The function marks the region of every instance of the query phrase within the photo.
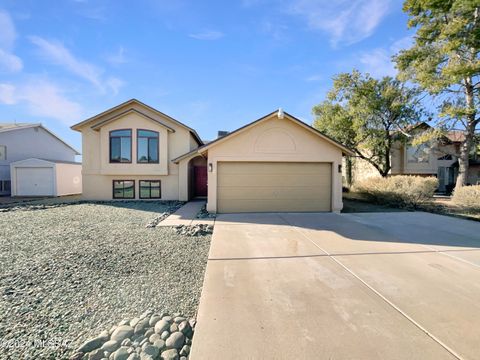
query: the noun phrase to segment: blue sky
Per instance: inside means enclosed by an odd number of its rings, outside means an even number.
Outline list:
[[[411,32],[407,31],[407,17],[401,10],[402,2],[397,0],[255,0],[232,1],[140,0],[135,1],[109,0],[22,0],[0,0],[0,122],[41,122],[75,147],[81,148],[80,135],[68,128],[74,124],[131,98],[136,98],[195,128],[204,139],[215,138],[217,130],[233,130],[280,107],[311,124],[311,108],[323,100],[332,83],[331,76],[356,68],[377,77],[396,74],[389,57],[399,49],[410,44]]]

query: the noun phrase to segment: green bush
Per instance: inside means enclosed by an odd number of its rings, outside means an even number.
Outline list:
[[[470,210],[476,211],[480,211],[480,185],[474,185],[470,186],[464,186],[460,188],[455,190],[453,194],[452,201],[457,205],[463,208]]]
[[[359,193],[369,201],[379,204],[405,208],[416,208],[421,204],[431,199],[438,186],[438,182],[436,178],[432,177],[410,176],[391,176],[384,178],[378,177],[366,179],[356,183],[353,190]]]

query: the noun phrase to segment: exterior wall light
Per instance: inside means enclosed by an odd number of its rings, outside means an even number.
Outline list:
[[[214,164],[210,163],[208,165],[208,172],[212,172],[213,170],[213,165]]]
[[[340,163],[338,166],[338,173],[342,173],[342,166]]]

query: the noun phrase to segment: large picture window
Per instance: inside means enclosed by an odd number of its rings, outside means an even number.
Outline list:
[[[114,180],[113,183],[113,198],[116,199],[134,199],[135,197],[135,181],[133,180]]]
[[[123,130],[115,130],[110,132],[110,163],[132,163],[132,131],[129,129],[125,129]]]
[[[140,198],[143,199],[157,199],[161,198],[161,182],[157,180],[141,180],[140,183]]]
[[[407,162],[410,163],[427,163],[429,162],[430,152],[430,147],[428,143],[424,143],[417,146],[408,145],[407,148]]]
[[[159,133],[154,131],[146,130],[142,130],[138,129],[137,132],[137,163],[159,163]]]

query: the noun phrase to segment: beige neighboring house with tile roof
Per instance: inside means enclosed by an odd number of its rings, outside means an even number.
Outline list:
[[[458,156],[461,143],[464,139],[464,134],[460,131],[449,131],[445,136],[434,141],[416,146],[414,146],[408,141],[396,141],[393,146],[391,153],[391,175],[406,175],[429,176],[438,177],[439,185],[438,191],[442,193],[451,191],[454,187],[458,171]],[[353,168],[353,183],[371,177],[376,177],[380,176],[377,170],[366,161],[355,157]],[[476,153],[472,155],[467,183],[473,185],[480,183],[480,162]],[[422,122],[412,127],[409,131],[412,137],[432,128],[426,123]]]
[[[341,171],[342,155],[353,155],[349,149],[296,118],[282,110],[276,111],[206,144],[200,138],[195,130],[165,114],[137,100],[132,99],[71,127],[82,134],[83,170],[83,196],[87,199],[154,199],[186,201],[198,197],[206,198],[208,211],[225,213],[239,212],[341,211],[342,206],[342,188]]]

